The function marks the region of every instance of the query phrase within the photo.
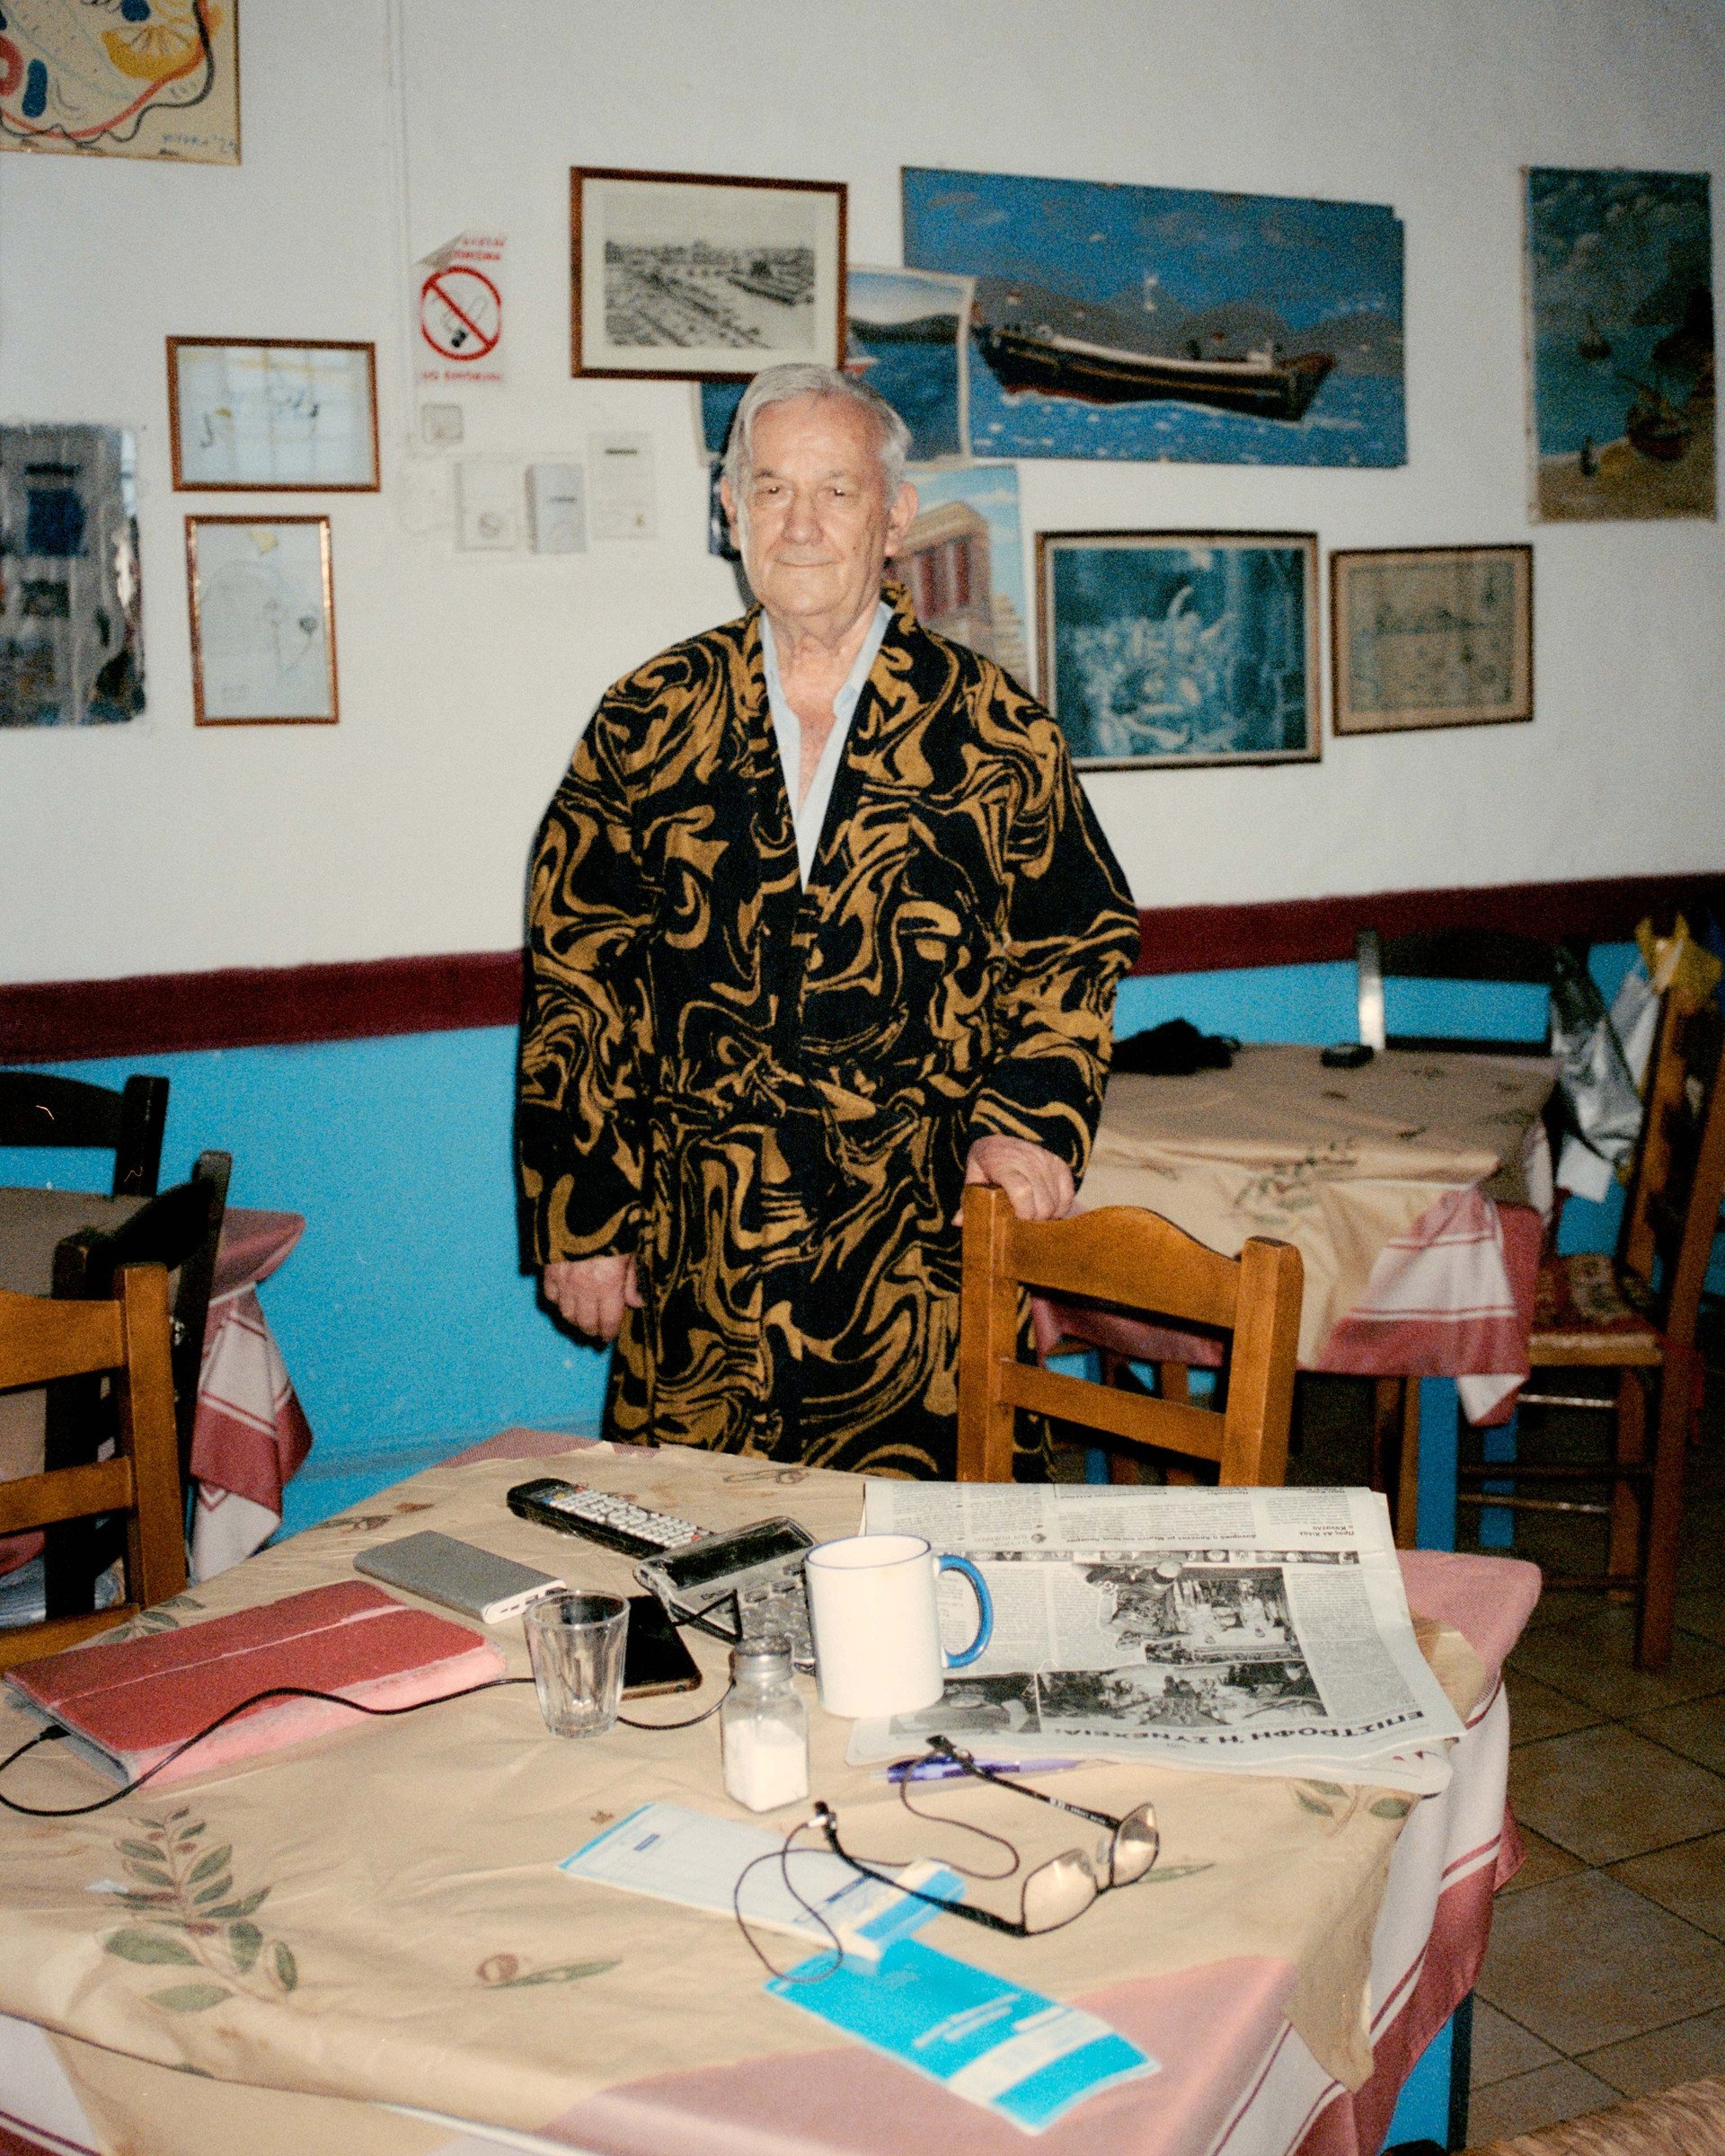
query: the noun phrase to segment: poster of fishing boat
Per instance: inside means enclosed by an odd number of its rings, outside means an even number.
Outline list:
[[[1699,517],[1716,516],[1715,370],[1709,177],[1705,174],[1530,167],[1525,175],[1534,515],[1543,521]]]
[[[1075,457],[1296,465],[1393,466],[1406,463],[1402,319],[1403,229],[1391,209],[1379,206],[907,167],[903,172],[904,252],[907,265],[974,278],[969,376],[970,448],[978,457]]]

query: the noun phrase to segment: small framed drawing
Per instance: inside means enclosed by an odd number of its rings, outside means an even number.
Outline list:
[[[1532,547],[1524,543],[1498,546],[1337,552],[1331,555],[1332,729],[1336,736],[1530,720],[1533,715]]]
[[[363,491],[379,488],[375,346],[368,342],[297,342],[289,340],[172,338],[167,340],[170,428],[175,490]]]
[[[294,516],[261,519],[215,515],[186,518],[195,716],[197,725],[334,723],[339,720],[330,523],[324,516]]]
[[[1039,687],[1081,768],[1118,769],[1313,761],[1320,756],[1316,535],[1294,533],[1066,532],[1037,535]]]
[[[845,352],[846,187],[839,183],[574,167],[571,174],[571,373],[576,376],[745,381],[764,366],[799,359],[836,367]]]

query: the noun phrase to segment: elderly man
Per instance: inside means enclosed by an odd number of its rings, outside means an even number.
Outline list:
[[[1049,717],[993,663],[924,631],[882,570],[917,506],[903,475],[908,430],[878,395],[838,371],[796,364],[757,375],[739,408],[721,490],[758,607],[651,660],[606,694],[546,816],[533,870],[518,1131],[522,1189],[547,1301],[589,1336],[615,1340],[607,1433],[868,1471],[949,1477],[955,1471],[960,1192],[969,1180],[999,1184],[1022,1216],[1054,1217],[1068,1206],[1100,1112],[1116,981],[1137,952],[1136,915]],[[1046,1471],[1039,1452],[1025,1450],[1021,1475]]]

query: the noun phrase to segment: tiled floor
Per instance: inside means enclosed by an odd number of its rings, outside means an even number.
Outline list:
[[[1511,1802],[1527,1846],[1526,1865],[1496,1902],[1491,1945],[1476,1990],[1469,2141],[1476,2146],[1725,2068],[1725,1324],[1715,1323],[1704,1343],[1711,1369],[1703,1445],[1689,1455],[1676,1643],[1668,1670],[1655,1677],[1634,1670],[1632,1612],[1596,1594],[1548,1592],[1506,1672],[1512,1723]],[[1355,1381],[1304,1380],[1291,1480],[1311,1484],[1359,1481],[1365,1446],[1365,1389]],[[1603,1523],[1516,1515],[1517,1553],[1560,1572],[1597,1568],[1603,1558]],[[1543,1429],[1529,1413],[1520,1439],[1526,1459],[1597,1454],[1604,1418],[1552,1416]]]
[[[1725,1385],[1714,1378],[1703,1446],[1690,1456],[1677,1642],[1668,1671],[1653,1677],[1632,1667],[1632,1613],[1591,1595],[1552,1593],[1543,1601],[1508,1668],[1512,1728],[1511,1802],[1527,1844],[1527,1864],[1496,1903],[1492,1941],[1476,1993],[1470,2141],[1479,2144],[1725,2068]],[[1566,1534],[1570,1568],[1597,1561],[1597,1527],[1537,1523],[1544,1540],[1520,1533],[1521,1552],[1559,1564]]]

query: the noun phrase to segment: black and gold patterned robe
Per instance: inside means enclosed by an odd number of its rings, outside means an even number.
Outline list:
[[[608,691],[578,747],[540,834],[529,902],[530,985],[523,1041],[518,1135],[522,1188],[535,1262],[632,1251],[646,1308],[626,1313],[607,1398],[607,1432],[868,1471],[951,1476],[954,1468],[960,1190],[968,1146],[979,1135],[1006,1133],[1048,1147],[1081,1174],[1101,1108],[1116,982],[1137,952],[1137,916],[1050,717],[992,663],[921,628],[902,590],[888,588],[895,614],[855,710],[808,890],[801,889],[791,807],[768,709],[757,612],[671,649]]]

